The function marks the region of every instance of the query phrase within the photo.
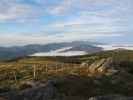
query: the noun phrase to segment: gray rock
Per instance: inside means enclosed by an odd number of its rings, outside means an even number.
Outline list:
[[[90,100],[133,100],[133,97],[128,97],[116,95],[111,95],[113,96],[104,96],[92,97],[88,99]]]

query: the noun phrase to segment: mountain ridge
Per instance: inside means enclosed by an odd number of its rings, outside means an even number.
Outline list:
[[[27,56],[31,55],[35,53],[42,52],[48,52],[52,51],[66,47],[72,47],[71,50],[82,51],[80,50],[84,51],[88,52],[88,53],[100,51],[103,49],[99,47],[94,46],[97,44],[99,44],[94,42],[80,41],[73,41],[75,42],[71,42],[55,43],[46,44],[44,45],[40,44],[36,44],[21,46],[5,47],[0,47],[0,59],[10,59],[14,58]]]

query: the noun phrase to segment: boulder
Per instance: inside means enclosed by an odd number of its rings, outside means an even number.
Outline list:
[[[92,75],[98,74],[111,75],[117,72],[116,68],[115,70],[114,67],[112,65],[113,60],[111,59],[113,58],[109,58],[105,59],[106,58],[96,61],[90,65],[88,70],[89,74],[94,74]]]

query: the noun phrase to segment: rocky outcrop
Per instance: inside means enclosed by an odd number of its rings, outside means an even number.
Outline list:
[[[34,81],[24,82],[23,85],[24,83],[27,88],[27,86],[30,87],[24,90],[12,92],[1,94],[0,95],[0,100],[133,100],[133,97],[125,97],[128,96],[133,96],[133,74],[127,70],[123,70],[125,69],[120,67],[118,68],[114,67],[112,58],[103,58],[105,59],[98,60],[89,66],[88,65],[87,63],[82,64],[81,69],[82,67],[87,65],[87,67],[83,67],[84,68],[86,68],[89,75],[101,76],[103,77],[91,77],[79,75],[70,75],[57,77],[50,80],[46,82],[38,81],[39,82]]]
[[[57,96],[58,93],[55,87],[54,86],[54,81],[49,81],[44,85],[42,85],[30,88],[27,89],[19,92],[12,92],[5,94],[1,94],[1,98],[2,98],[4,99],[0,99],[1,100],[53,100],[53,98],[58,98],[58,94]],[[42,84],[41,82],[40,84]]]
[[[57,78],[53,79],[45,83],[39,83],[45,85],[41,85],[30,88],[27,89],[19,92],[12,92],[4,94],[0,94],[0,100],[133,100],[133,97],[126,97],[120,92],[123,91],[124,91],[124,94],[127,90],[128,92],[128,89],[125,90],[125,87],[121,87],[124,89],[120,89],[122,88],[116,86],[119,86],[119,83],[112,84],[111,82],[106,79],[93,79],[88,77],[72,76],[65,76],[67,77]],[[115,96],[110,94],[114,94],[116,91],[117,90],[118,95],[116,94]],[[103,95],[103,92],[105,96],[100,96],[98,95]],[[122,95],[119,95],[120,94]]]
[[[89,74],[94,75],[100,74],[103,75],[110,75],[114,74],[118,72],[118,70],[117,70],[112,66],[112,62],[113,62],[112,58],[108,58],[106,59],[102,59],[95,62],[90,65],[88,69]]]
[[[87,100],[133,100],[133,97],[128,97],[116,95],[111,95],[113,96],[109,95],[111,96],[104,96],[92,97]]]

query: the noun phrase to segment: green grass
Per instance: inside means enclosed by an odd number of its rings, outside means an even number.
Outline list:
[[[81,69],[80,65],[82,62],[86,62],[90,65],[91,64],[97,60],[104,58],[112,57],[113,58],[115,67],[120,68],[125,71],[127,71],[126,75],[125,73],[121,73],[117,76],[102,77],[100,85],[96,86],[96,88],[94,88],[96,92],[99,91],[98,93],[98,95],[100,91],[100,94],[107,92],[107,93],[116,92],[123,93],[127,95],[129,94],[132,95],[133,91],[133,88],[129,89],[129,85],[131,87],[133,87],[132,83],[131,85],[133,78],[133,51],[123,50],[125,51],[110,51],[97,53],[83,56],[69,57],[27,57],[16,59],[5,61],[1,61],[0,64],[0,92],[3,92],[11,90],[18,90],[23,88],[22,85],[24,82],[33,80],[38,81],[44,80],[46,81],[52,78],[57,77],[63,77],[71,75],[75,75],[81,77],[87,77],[87,78],[84,79],[88,79],[88,73],[87,71],[88,67],[89,66],[83,67]],[[114,84],[112,84],[111,81],[115,79],[119,81]],[[34,78],[34,66],[36,66],[36,75]],[[62,87],[63,87],[63,85],[59,85],[60,91],[64,91]],[[90,84],[95,86],[95,84],[93,83]],[[91,88],[92,87],[87,87],[87,89]],[[82,84],[84,85],[85,84],[86,86],[86,83]],[[132,93],[129,93],[129,91],[132,92]],[[112,87],[113,89],[113,90],[111,89]]]

